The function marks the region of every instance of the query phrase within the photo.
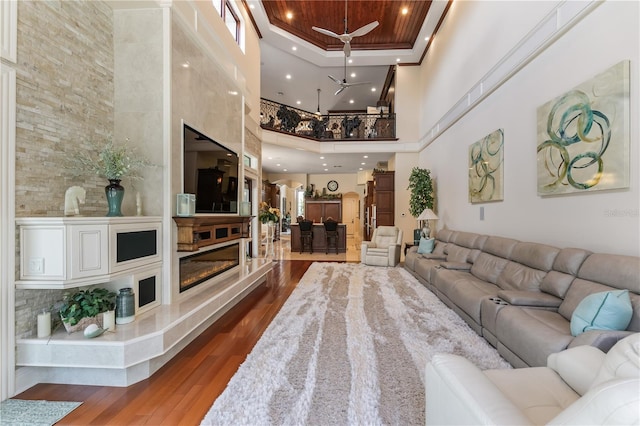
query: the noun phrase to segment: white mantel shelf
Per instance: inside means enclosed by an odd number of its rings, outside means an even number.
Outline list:
[[[117,325],[115,332],[107,332],[95,339],[86,339],[82,332],[67,334],[62,328],[49,338],[30,338],[17,341],[16,363],[19,367],[17,380],[57,383],[111,386],[128,386],[149,377],[217,319],[266,279],[266,275],[272,268],[271,260],[260,258],[247,260],[244,264],[230,271],[203,291],[196,291],[179,302],[169,305],[163,305],[137,316],[134,322],[124,325]]]

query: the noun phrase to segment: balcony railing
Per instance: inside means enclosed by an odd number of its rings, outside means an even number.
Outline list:
[[[370,114],[358,113],[334,113],[322,115],[317,115],[313,113],[265,99],[261,99],[260,109],[261,123],[262,128],[317,140],[395,140],[395,114],[381,113]]]

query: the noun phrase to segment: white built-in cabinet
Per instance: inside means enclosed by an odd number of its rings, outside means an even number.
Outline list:
[[[148,269],[162,261],[161,241],[162,223],[160,217],[33,217],[16,219],[20,237],[20,276],[16,284],[17,289],[65,289],[102,283],[127,275],[135,274]]]

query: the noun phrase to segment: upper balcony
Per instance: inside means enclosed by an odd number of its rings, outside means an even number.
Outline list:
[[[383,111],[370,114],[354,112],[333,112],[323,115],[306,111],[265,99],[261,99],[260,107],[261,127],[264,129],[318,141],[338,141],[342,140],[355,141],[396,141],[395,115]]]

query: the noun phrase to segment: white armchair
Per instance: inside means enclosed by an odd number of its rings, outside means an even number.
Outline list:
[[[400,261],[400,252],[402,243],[403,231],[396,227],[392,226],[379,226],[374,230],[371,241],[363,241],[361,247],[361,263],[376,266],[396,266]]]
[[[636,333],[618,342],[607,354],[592,346],[577,346],[548,356],[547,367],[540,367],[482,371],[465,358],[449,354],[436,354],[427,366],[425,379],[426,391],[426,424],[449,425],[536,425],[547,424],[568,425],[572,424],[623,425],[640,424],[640,333]]]

